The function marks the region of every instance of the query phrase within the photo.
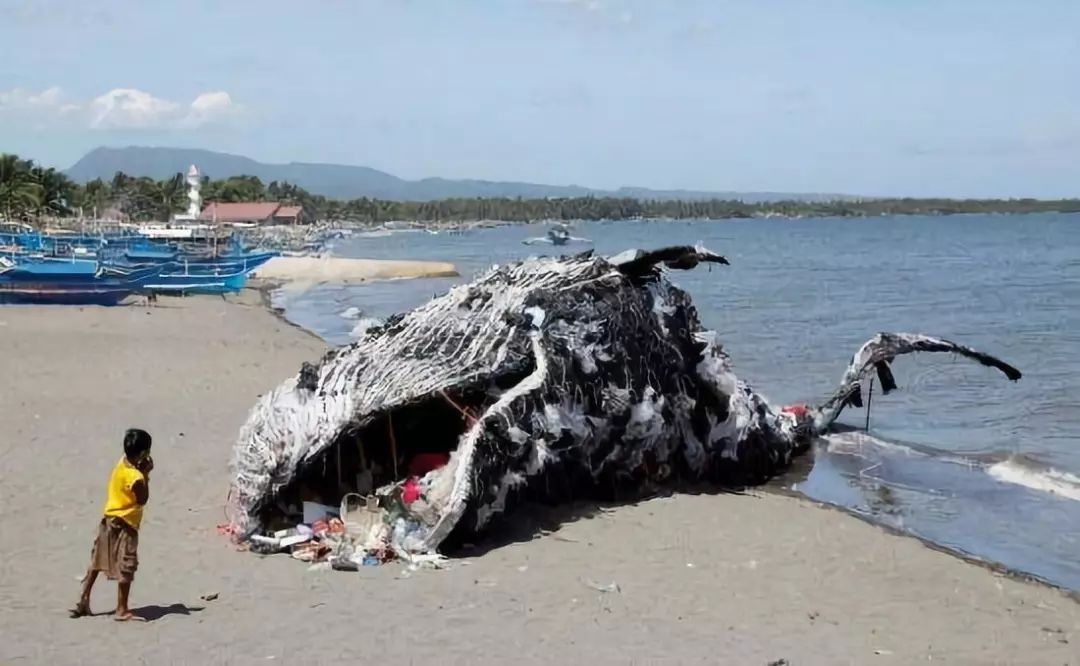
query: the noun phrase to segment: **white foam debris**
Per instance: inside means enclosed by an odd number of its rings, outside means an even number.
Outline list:
[[[533,327],[539,328],[543,323],[545,318],[545,314],[544,310],[538,307],[529,307],[524,310],[525,314],[530,317]]]
[[[528,433],[516,426],[511,426],[507,429],[507,433],[511,440],[516,444],[524,444],[528,439]]]
[[[910,457],[924,457],[926,454],[911,447],[901,444],[886,441],[860,431],[850,431],[852,432],[832,433],[828,434],[825,438],[828,443],[828,452],[835,453],[858,455],[864,447],[872,447],[897,453]]]
[[[355,339],[361,338],[371,329],[379,326],[382,324],[381,320],[374,318],[367,317],[359,320],[350,332],[350,336]]]
[[[643,254],[640,249],[629,249],[608,258],[608,262],[614,265],[621,265],[629,262],[637,258]]]
[[[991,477],[1003,482],[1022,486],[1027,488],[1052,494],[1073,500],[1080,501],[1080,478],[1072,474],[1051,468],[1041,469],[1036,469],[1012,459],[991,465],[987,471]]]

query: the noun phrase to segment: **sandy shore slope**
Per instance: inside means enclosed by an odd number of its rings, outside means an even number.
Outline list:
[[[0,308],[0,452],[0,498],[4,510],[0,560],[0,664],[149,663],[430,663],[716,663],[761,665],[786,658],[788,664],[1080,664],[1080,605],[1057,591],[1009,579],[805,501],[765,494],[679,496],[558,520],[549,512],[530,510],[497,549],[477,550],[448,571],[403,574],[399,565],[363,569],[360,573],[314,572],[282,555],[263,559],[233,550],[214,528],[221,522],[230,446],[255,397],[295,372],[301,360],[317,358],[323,343],[275,318],[249,297],[247,305],[209,299],[161,299],[157,308]],[[140,625],[115,623],[107,615],[71,621],[64,612],[77,597],[110,469],[119,457],[123,428],[145,426],[155,437],[152,497],[145,518],[132,606],[154,621]],[[106,612],[114,606],[115,585],[102,580],[93,598],[94,611]],[[558,532],[526,539],[540,525]],[[618,592],[592,589],[615,582]]]
[[[315,283],[329,281],[337,283],[359,282],[372,280],[435,277],[456,277],[458,273],[453,264],[445,262],[369,259],[323,256],[319,257],[275,257],[259,268],[252,274],[258,278],[274,282],[298,282]]]

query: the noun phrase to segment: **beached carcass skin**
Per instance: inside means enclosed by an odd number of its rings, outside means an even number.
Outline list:
[[[819,407],[774,408],[737,376],[715,333],[704,329],[687,293],[670,283],[661,268],[690,269],[702,262],[727,264],[725,259],[701,247],[672,247],[649,252],[630,251],[609,259],[587,253],[564,258],[535,258],[494,268],[479,278],[366,332],[356,343],[333,350],[260,399],[240,432],[233,456],[230,516],[234,535],[241,539],[261,528],[259,511],[336,446],[359,439],[396,443],[392,435],[409,409],[450,404],[465,414],[443,435],[450,439],[450,462],[420,478],[421,499],[387,513],[393,549],[404,554],[431,553],[455,530],[477,531],[529,490],[556,499],[574,487],[650,488],[674,479],[740,484],[760,482],[782,469],[834,421],[846,404],[859,404],[860,379],[875,369],[885,390],[896,387],[887,365],[897,355],[918,351],[953,352],[1001,370],[1012,380],[1021,377],[1017,370],[995,358],[945,340],[910,334],[879,334],[858,350],[835,395]],[[401,478],[376,491],[383,498],[401,497]]]

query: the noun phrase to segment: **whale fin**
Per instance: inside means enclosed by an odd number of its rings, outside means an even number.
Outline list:
[[[730,263],[726,258],[709,250],[699,243],[695,246],[671,246],[648,251],[631,251],[622,253],[609,259],[621,272],[631,277],[641,278],[655,275],[657,264],[662,263],[669,268],[684,270],[693,269],[701,263],[715,263],[725,265]]]
[[[898,356],[918,352],[949,352],[965,357],[1002,372],[1009,379],[1015,381],[1020,379],[1022,374],[1018,369],[996,357],[963,345],[939,338],[919,334],[882,332],[865,342],[856,353],[844,375],[839,388],[818,410],[814,420],[816,432],[822,432],[835,420],[846,405],[861,406],[861,379],[874,368],[884,393],[897,389],[897,385],[889,364]]]

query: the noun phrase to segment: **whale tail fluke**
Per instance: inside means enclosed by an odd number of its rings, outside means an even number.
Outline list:
[[[609,259],[621,272],[633,278],[652,278],[657,274],[657,266],[661,263],[669,269],[690,270],[702,263],[710,263],[729,265],[729,260],[699,244],[694,246],[671,246],[648,251],[632,250],[621,253]]]
[[[814,419],[815,430],[820,433],[831,425],[846,406],[862,407],[861,381],[873,368],[883,393],[887,394],[898,387],[889,365],[897,356],[918,352],[946,352],[956,354],[1001,371],[1009,379],[1015,381],[1020,379],[1022,374],[1017,368],[992,355],[943,339],[919,334],[882,332],[864,343],[855,354],[841,381],[839,388],[826,402],[817,409]]]

